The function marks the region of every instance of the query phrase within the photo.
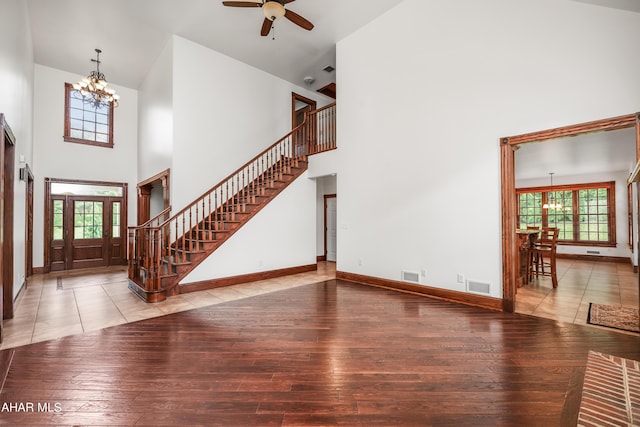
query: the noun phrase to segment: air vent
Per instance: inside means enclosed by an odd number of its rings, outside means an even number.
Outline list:
[[[419,280],[420,276],[418,272],[404,271],[404,270],[400,273],[402,273],[402,280],[406,282],[416,283],[420,283]]]
[[[336,69],[330,65],[329,65],[322,69],[325,71],[329,73],[334,71]]]
[[[586,253],[589,254],[600,254],[600,251],[587,250]]]
[[[490,295],[490,284],[486,283],[469,280],[468,282],[467,280],[467,290],[468,292],[480,294],[485,295]]]

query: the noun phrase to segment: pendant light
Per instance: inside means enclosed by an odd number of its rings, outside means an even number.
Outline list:
[[[552,203],[547,203],[543,204],[542,208],[545,209],[562,209],[562,205],[560,202],[556,203],[555,204],[552,200],[548,200]],[[553,177],[554,173],[549,173],[550,177],[550,186],[552,189],[553,185]],[[550,190],[548,193],[552,193]]]

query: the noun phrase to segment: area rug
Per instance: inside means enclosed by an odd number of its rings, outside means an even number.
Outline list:
[[[587,323],[590,324],[634,332],[640,332],[640,321],[638,309],[626,307],[620,307],[600,304],[590,303],[589,311],[587,319]]]
[[[590,351],[588,357],[577,425],[581,427],[620,426],[635,426],[640,425],[640,362],[610,355]]]

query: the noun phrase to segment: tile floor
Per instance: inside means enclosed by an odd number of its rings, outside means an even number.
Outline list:
[[[29,278],[28,288],[20,294],[14,308],[14,318],[4,322],[5,337],[0,349],[4,349],[121,324],[196,308],[335,278],[335,263],[319,263],[317,271],[176,296],[160,303],[148,304],[142,301],[127,288],[126,267],[120,267],[35,275]],[[570,323],[586,324],[589,302],[638,307],[638,275],[634,273],[631,266],[626,264],[565,260],[560,259],[558,263],[559,285],[557,289],[552,289],[550,278],[541,278],[519,289],[516,298],[516,312],[533,315]]]
[[[558,259],[557,263],[558,275],[558,288],[553,289],[550,277],[541,277],[518,289],[516,297],[516,312],[523,313],[570,323],[586,325],[589,303],[595,303],[638,308],[639,298],[638,274],[633,272],[631,264]]]
[[[150,304],[144,302],[128,290],[126,266],[35,275],[29,278],[27,289],[20,293],[14,307],[14,318],[4,322],[4,339],[0,349],[5,349],[122,324],[270,292],[327,280],[335,279],[335,263],[322,262],[317,265],[319,270],[272,279],[203,291],[179,295],[158,303]]]

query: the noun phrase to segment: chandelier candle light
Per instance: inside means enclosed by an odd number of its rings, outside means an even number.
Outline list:
[[[100,72],[99,67],[101,62],[99,58],[101,51],[100,49],[94,49],[97,54],[97,59],[91,59],[91,61],[96,63],[96,70],[91,72],[88,76],[82,79],[77,83],[73,84],[73,88],[81,94],[85,103],[90,104],[96,108],[103,106],[113,105],[113,107],[117,107],[119,104],[119,95],[116,94],[114,89],[109,87],[104,74]]]

